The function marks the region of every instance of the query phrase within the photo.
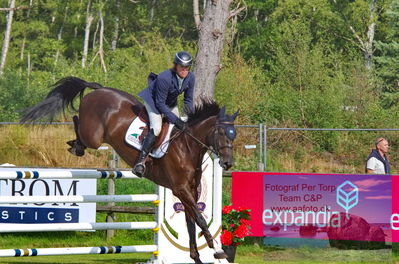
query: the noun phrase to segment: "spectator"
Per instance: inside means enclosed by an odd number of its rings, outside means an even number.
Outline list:
[[[390,164],[388,159],[387,154],[389,150],[389,144],[387,140],[387,139],[380,137],[376,139],[375,144],[376,148],[372,150],[370,154],[367,159],[366,169],[366,173],[377,174],[390,174]]]

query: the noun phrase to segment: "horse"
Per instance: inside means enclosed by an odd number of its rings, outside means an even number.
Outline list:
[[[195,223],[199,226],[209,247],[215,250],[214,257],[219,260],[227,257],[219,245],[215,245],[204,218],[197,208],[198,195],[197,188],[200,183],[202,172],[201,167],[205,153],[209,150],[213,151],[219,158],[220,165],[227,170],[233,165],[233,144],[236,134],[234,123],[239,111],[231,115],[226,114],[225,106],[221,108],[214,100],[203,100],[202,104],[189,113],[187,121],[188,129],[183,131],[173,128],[168,153],[159,159],[149,157],[146,162],[147,168],[144,177],[155,183],[171,190],[174,195],[180,199],[185,209],[185,216],[189,237],[190,256],[196,264],[201,264],[196,242]],[[78,156],[82,156],[86,148],[98,149],[102,143],[108,143],[129,166],[133,167],[138,157],[139,151],[128,145],[124,139],[125,134],[132,121],[144,108],[143,104],[135,97],[123,91],[109,87],[103,87],[100,83],[86,81],[76,77],[66,77],[55,83],[45,99],[34,106],[26,110],[21,119],[22,123],[34,122],[45,119],[52,121],[56,115],[69,109],[78,111],[78,115],[73,116],[73,120],[76,139],[67,142],[71,147],[69,151]],[[80,104],[78,109],[73,105],[79,94]],[[84,94],[86,87],[95,90]]]

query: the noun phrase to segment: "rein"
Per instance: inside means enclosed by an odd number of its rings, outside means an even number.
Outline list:
[[[180,130],[176,133],[169,139],[169,143],[170,143],[182,134],[184,133],[191,137],[196,143],[200,145],[204,148],[213,153],[220,158],[220,150],[225,148],[229,148],[232,149],[233,147],[231,143],[227,144],[228,145],[219,146],[219,141],[217,140],[215,141],[216,138],[219,138],[220,133],[218,128],[222,127],[222,128],[227,125],[235,125],[231,122],[219,122],[217,121],[213,131],[214,146],[209,147],[195,136],[191,133],[189,131],[185,130],[184,131]],[[205,161],[201,162],[204,163]]]
[[[211,147],[209,147],[193,135],[190,132],[186,131],[181,131],[181,133],[185,132],[188,135],[197,143],[208,150],[212,152],[219,157],[219,155],[216,150],[215,150]]]
[[[215,143],[215,147],[210,147],[208,146],[196,137],[186,130],[184,131],[182,131],[181,130],[175,134],[172,138],[169,139],[169,142],[171,142],[181,134],[184,133],[190,136],[193,140],[204,148],[205,148],[210,151],[216,155],[220,158],[220,154],[219,153],[221,149],[226,148],[233,148],[232,144],[228,144],[223,146],[219,146],[218,141],[213,142]],[[219,137],[219,132],[217,128],[221,127],[224,125],[233,125],[233,123],[229,122],[223,122],[221,123],[217,122],[216,125],[216,127],[213,132],[214,135],[214,139]]]

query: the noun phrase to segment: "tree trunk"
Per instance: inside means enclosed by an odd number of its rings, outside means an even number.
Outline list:
[[[227,23],[230,16],[230,11],[229,7],[232,1],[230,0],[210,0],[207,4],[205,12],[199,31],[198,51],[196,57],[195,65],[193,71],[196,77],[195,90],[194,99],[195,97],[195,104],[200,103],[200,98],[212,99],[214,95],[214,87],[216,79],[216,76],[222,67],[221,63],[221,59],[223,51],[224,39],[224,35]]]
[[[2,50],[0,65],[0,76],[3,75],[4,70],[9,46],[11,32],[11,28],[13,17],[15,5],[15,0],[11,0],[10,3],[10,7],[9,5],[10,10],[7,16],[7,21],[5,35]]]
[[[375,28],[376,24],[375,22],[376,8],[377,0],[373,0],[370,4],[370,25],[368,26],[367,35],[367,39],[364,43],[364,49],[365,65],[366,69],[371,70],[373,66],[373,44],[375,32]]]
[[[93,16],[91,12],[91,0],[89,0],[87,7],[86,16],[86,21],[85,34],[83,51],[82,62],[82,68],[85,68],[87,59],[89,42],[91,24],[93,20]]]
[[[378,14],[377,11],[377,4],[378,0],[369,1],[369,6],[370,14],[369,19],[370,23],[367,28],[367,34],[364,38],[363,33],[358,33],[352,25],[348,23],[348,19],[344,14],[343,16],[356,40],[357,41],[353,41],[360,49],[363,53],[365,61],[365,66],[367,70],[371,70],[373,67],[373,54],[374,56],[373,44],[375,32],[376,22]],[[334,3],[337,4],[337,0],[333,0]]]
[[[76,18],[77,16],[77,20],[81,19],[80,18],[80,14],[81,8],[83,4],[83,0],[80,0],[78,12]],[[74,28],[74,38],[77,38],[78,32],[78,28],[76,25]]]
[[[67,1],[65,8],[65,10],[63,20],[58,34],[57,37],[58,42],[60,42],[62,39],[62,35],[66,20],[68,12],[69,6],[68,8],[68,3]],[[57,64],[60,52],[58,48],[55,56],[55,64],[54,62],[55,66]]]
[[[96,26],[96,28],[94,32],[93,37],[92,49],[93,51],[96,50],[96,44],[97,34],[100,28],[100,24],[101,22],[102,21],[98,20]]]
[[[104,21],[103,16],[101,11],[100,14],[100,31],[99,48],[99,53],[101,65],[104,72],[107,72],[105,63],[104,58],[104,50],[103,46],[104,32]]]
[[[111,44],[111,50],[113,50],[113,51],[117,48],[117,44],[119,36],[119,20],[120,0],[117,0],[116,3],[116,14],[114,22],[114,30],[112,39]]]
[[[201,29],[200,28],[201,21],[200,19],[199,4],[199,0],[193,0],[193,9],[194,19],[196,26],[197,30]]]
[[[154,17],[155,9],[156,0],[152,0],[151,2],[150,15],[150,22],[153,22]]]
[[[91,65],[95,60],[98,55],[99,57],[101,66],[103,71],[106,72],[108,72],[107,71],[104,58],[104,50],[103,46],[104,32],[104,21],[102,11],[100,10],[99,14],[100,32],[99,43],[99,47],[98,51],[93,58],[91,62]]]
[[[25,45],[26,41],[26,32],[25,30],[23,35],[24,35],[21,47],[20,58],[20,60],[23,60],[24,56]],[[33,4],[33,0],[30,0],[29,5],[28,11],[27,14],[27,22],[28,24],[29,20],[31,9]]]

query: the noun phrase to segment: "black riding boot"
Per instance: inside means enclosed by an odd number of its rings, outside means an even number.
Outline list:
[[[145,160],[152,148],[155,142],[156,135],[155,137],[153,129],[151,129],[144,139],[141,151],[137,162],[133,169],[133,173],[139,177],[143,177],[145,170]]]

